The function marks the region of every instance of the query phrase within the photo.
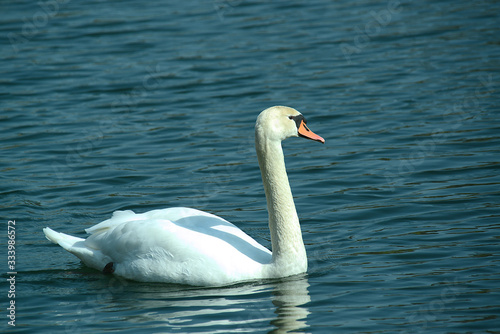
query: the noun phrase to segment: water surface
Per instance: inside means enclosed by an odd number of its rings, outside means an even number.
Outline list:
[[[499,279],[500,134],[498,93],[500,72],[499,3],[494,1],[461,2],[437,1],[365,2],[216,1],[173,2],[72,2],[11,2],[2,4],[0,82],[1,109],[1,206],[5,227],[1,241],[6,255],[8,220],[16,220],[16,328],[7,326],[6,308],[10,298],[2,297],[2,330],[28,333],[148,332],[152,333],[277,332],[337,333],[440,333],[493,332],[500,328]],[[45,239],[41,229],[46,226],[83,238],[84,229],[108,218],[113,211],[129,209],[139,212],[173,206],[188,206],[215,213],[236,224],[266,247],[270,247],[265,200],[253,144],[253,126],[259,111],[273,105],[291,105],[305,114],[311,129],[326,139],[326,145],[294,138],[283,142],[286,161],[309,259],[309,273],[281,280],[261,281],[220,288],[205,288],[131,282],[100,274]],[[9,278],[6,257],[1,271],[4,279]]]

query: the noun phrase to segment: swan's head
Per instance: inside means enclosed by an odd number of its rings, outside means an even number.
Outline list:
[[[258,138],[265,138],[272,140],[281,141],[289,137],[296,137],[298,136],[325,143],[324,139],[313,132],[307,127],[306,120],[302,114],[296,110],[292,108],[284,106],[273,106],[261,112],[257,119],[256,126],[256,134]]]

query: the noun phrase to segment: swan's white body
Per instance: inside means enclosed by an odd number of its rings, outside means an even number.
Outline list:
[[[281,142],[285,138],[298,135],[321,142],[325,141],[309,130],[302,115],[294,109],[286,107],[273,107],[265,110],[259,115],[256,125],[256,148],[267,200],[272,246],[272,253],[234,225],[216,215],[189,208],[172,208],[137,214],[131,211],[116,211],[112,217],[86,230],[90,235],[87,239],[78,238],[45,228],[44,232],[47,238],[78,257],[88,266],[107,271],[128,279],[149,282],[165,282],[196,285],[224,285],[247,280],[284,277],[305,272],[307,268],[307,259],[297,215],[285,168]]]

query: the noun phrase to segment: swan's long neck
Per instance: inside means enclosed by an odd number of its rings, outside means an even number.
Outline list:
[[[256,149],[264,186],[269,216],[269,226],[271,234],[273,263],[280,267],[279,270],[287,270],[300,272],[304,272],[307,268],[307,259],[298,218],[294,202],[286,171],[283,152],[280,141],[275,141],[265,138],[262,133],[256,132]]]

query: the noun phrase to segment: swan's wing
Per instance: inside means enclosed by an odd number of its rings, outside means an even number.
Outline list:
[[[212,215],[198,210],[186,208],[170,208],[168,209],[151,211],[141,214],[137,214],[130,210],[122,211],[115,211],[110,219],[108,219],[87,229],[86,232],[92,235],[89,239],[85,239],[54,231],[48,227],[44,228],[43,231],[47,239],[56,244],[60,245],[62,248],[76,256],[89,266],[99,270],[103,269],[105,265],[112,261],[122,257],[114,255],[116,259],[109,257],[117,252],[121,255],[133,255],[138,249],[138,247],[126,249],[127,243],[133,236],[120,235],[121,228],[112,234],[111,232],[116,228],[124,224],[136,221],[142,225],[138,228],[148,235],[155,234],[153,231],[148,232],[150,221],[156,218],[163,218],[170,217],[175,220],[195,216]],[[150,240],[149,245],[154,242]]]
[[[86,230],[90,235],[85,241],[87,248],[99,251],[116,264],[115,272],[125,277],[138,280],[165,281],[194,284],[205,284],[211,280],[221,283],[225,276],[228,280],[233,279],[232,274],[255,270],[271,260],[271,253],[240,229],[222,218],[202,211],[186,208],[171,208],[162,210],[155,210],[140,214],[136,214],[131,211],[116,211],[111,218]],[[101,269],[107,263],[101,263]]]

